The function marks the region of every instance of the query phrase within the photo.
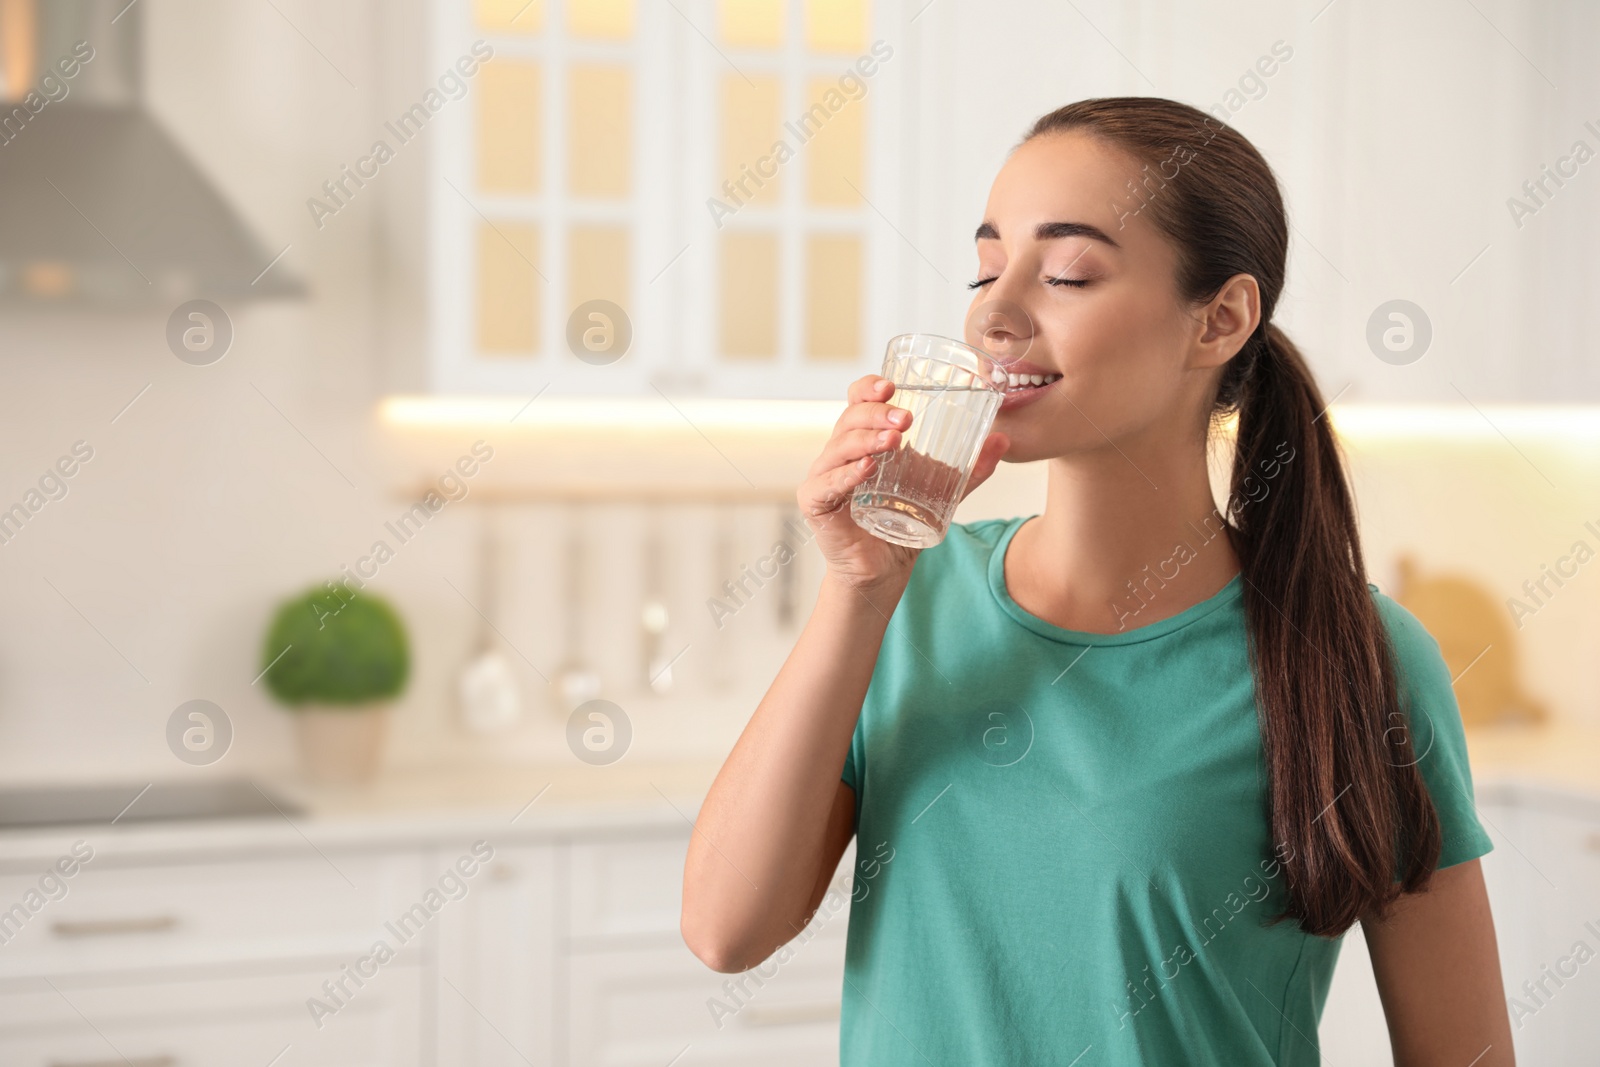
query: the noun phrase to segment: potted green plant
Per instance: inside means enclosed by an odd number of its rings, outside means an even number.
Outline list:
[[[377,770],[385,734],[390,700],[401,692],[408,678],[410,659],[405,629],[397,613],[383,599],[330,584],[315,587],[283,603],[276,612],[262,651],[265,681],[272,694],[293,713],[299,748],[310,778],[322,782],[357,782],[370,779]]]

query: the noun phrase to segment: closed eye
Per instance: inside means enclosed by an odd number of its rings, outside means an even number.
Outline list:
[[[1069,285],[1080,290],[1091,282],[1086,278],[1045,278],[1046,285]],[[966,288],[973,290],[980,290],[994,281],[999,275],[993,277],[985,278],[977,278],[971,282],[966,283]]]
[[[1057,277],[1047,279],[1047,283],[1053,285],[1061,285],[1073,287],[1084,287],[1091,283],[1089,279],[1070,279]],[[995,281],[998,276],[993,276],[985,278],[980,278],[967,283],[967,289],[972,290],[978,289]]]

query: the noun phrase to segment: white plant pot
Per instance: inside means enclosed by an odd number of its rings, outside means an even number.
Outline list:
[[[306,705],[294,710],[295,727],[302,763],[308,778],[321,784],[354,784],[369,781],[376,775],[380,763],[389,717],[389,707],[383,703],[349,707]]]

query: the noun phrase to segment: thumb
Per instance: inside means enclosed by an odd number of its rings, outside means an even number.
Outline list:
[[[963,499],[992,475],[1002,457],[1010,446],[1009,437],[1003,433],[996,432],[989,435],[981,449],[963,495]]]

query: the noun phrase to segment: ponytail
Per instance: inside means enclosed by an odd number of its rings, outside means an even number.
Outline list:
[[[1287,850],[1287,907],[1272,923],[1294,918],[1306,932],[1336,938],[1362,917],[1382,917],[1400,894],[1425,889],[1441,851],[1441,827],[1399,716],[1397,668],[1388,634],[1368,585],[1349,484],[1312,375],[1292,342],[1271,323],[1286,271],[1289,229],[1280,190],[1268,164],[1243,135],[1191,106],[1153,96],[1079,100],[1037,119],[1024,140],[1065,131],[1090,135],[1130,155],[1143,168],[1118,213],[1143,215],[1177,249],[1176,288],[1193,307],[1208,303],[1232,277],[1247,273],[1257,281],[1261,298],[1261,325],[1222,370],[1212,408],[1214,418],[1238,415],[1228,520],[1241,568],[1243,599],[1267,775],[1268,814],[1276,850]]]
[[[1367,584],[1351,492],[1320,393],[1299,351],[1276,326],[1266,325],[1234,360],[1231,404],[1238,416],[1229,518],[1240,563],[1265,761],[1269,769],[1269,814],[1273,839],[1297,859],[1285,865],[1291,908],[1273,922],[1294,916],[1305,931],[1334,938],[1371,911],[1381,915],[1399,894],[1425,887],[1442,847],[1439,822],[1413,755],[1408,731],[1390,729],[1398,709],[1396,669],[1386,630]],[[1266,495],[1246,496],[1248,485],[1269,485]],[[1286,462],[1290,471],[1273,477]]]

